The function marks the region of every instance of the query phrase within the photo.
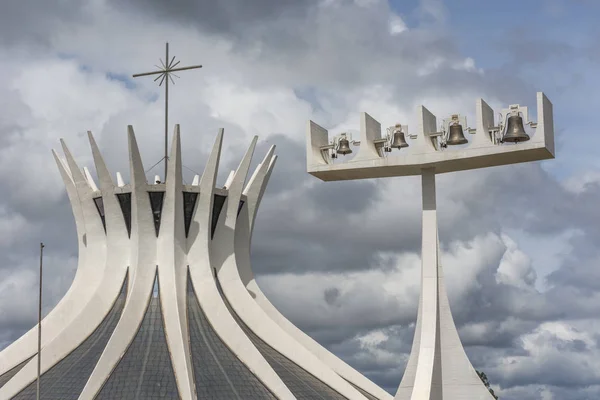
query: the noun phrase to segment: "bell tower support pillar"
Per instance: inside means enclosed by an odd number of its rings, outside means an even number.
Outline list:
[[[394,400],[493,400],[492,396],[481,381],[466,355],[453,320],[447,296],[440,259],[437,217],[435,175],[435,168],[422,169],[422,252],[421,293],[419,301],[417,320],[412,348],[405,372]]]

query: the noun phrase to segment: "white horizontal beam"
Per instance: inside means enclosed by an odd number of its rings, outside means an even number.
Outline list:
[[[476,103],[477,115],[476,133],[470,136],[470,144],[457,149],[437,149],[430,136],[437,131],[436,117],[423,106],[419,106],[419,131],[416,141],[411,141],[410,146],[385,156],[373,150],[372,141],[381,136],[379,123],[366,113],[361,114],[361,140],[360,147],[355,157],[344,162],[335,162],[320,150],[328,141],[328,131],[310,120],[307,127],[307,171],[314,176],[325,181],[364,179],[398,176],[420,175],[423,168],[434,168],[437,174],[443,173],[549,159],[554,158],[554,136],[552,104],[544,94],[539,92],[537,96],[538,123],[535,133],[529,141],[512,144],[493,144],[489,132],[493,120],[493,111],[481,98]]]

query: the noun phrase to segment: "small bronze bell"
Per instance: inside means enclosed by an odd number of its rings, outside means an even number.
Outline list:
[[[449,127],[449,135],[448,139],[446,143],[448,145],[459,145],[468,143],[468,141],[465,137],[463,132],[463,128],[461,124],[454,124]]]
[[[393,131],[392,142],[390,147],[399,149],[409,147],[409,146],[405,139],[405,135],[401,128],[401,125],[397,124],[394,130]]]
[[[531,138],[529,136],[525,131],[523,122],[523,118],[519,115],[511,115],[508,119],[507,128],[502,140],[504,142],[514,142],[512,143],[527,141]]]
[[[337,154],[339,154],[343,155],[350,154],[352,153],[352,149],[350,148],[348,139],[344,138],[343,138],[339,140],[339,144],[337,150]]]

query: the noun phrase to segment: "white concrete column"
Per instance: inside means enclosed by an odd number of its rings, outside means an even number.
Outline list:
[[[213,207],[213,197],[220,158],[223,135],[222,128],[219,132],[199,183],[200,190],[188,237],[188,258],[190,276],[194,290],[201,307],[212,327],[220,338],[250,370],[278,399],[293,400],[294,396],[264,358],[234,319],[227,308],[218,290],[214,277],[214,266],[211,261],[213,252],[233,253],[233,247],[217,239],[211,241],[211,226]]]
[[[235,234],[238,217],[238,208],[257,138],[255,137],[250,147],[241,162],[230,185],[227,199],[223,207],[223,211],[218,223],[213,242],[213,250],[211,262],[217,269],[218,277],[224,294],[232,308],[243,322],[259,337],[271,347],[342,395],[351,400],[365,400],[362,394],[309,351],[303,347],[291,336],[272,320],[268,316],[252,298],[242,281],[237,264],[235,246],[236,239]],[[248,214],[245,213],[245,222],[248,227]],[[247,232],[244,242],[248,241]]]
[[[170,351],[174,371],[181,400],[192,400],[195,396],[194,380],[189,341],[187,318],[187,274],[186,249],[187,245],[184,226],[182,170],[180,134],[179,125],[176,125],[173,137],[167,172],[165,193],[161,216],[161,225],[157,245],[157,255],[160,298],[164,322],[166,340]]]
[[[437,215],[436,206],[435,169],[424,169],[422,173],[422,201],[423,205],[422,218],[422,238],[421,305],[421,327],[419,349],[419,361],[416,367],[412,399],[418,399],[439,400],[432,396],[434,370],[439,367],[439,360],[436,356],[436,339],[438,335],[437,278]]]
[[[422,169],[422,199],[423,203],[422,228],[422,260],[421,289],[415,333],[411,353],[401,382],[395,397],[396,400],[489,400],[493,398],[480,380],[466,355],[453,320],[445,288],[440,254],[437,222],[435,172],[434,168]]]
[[[93,292],[89,288],[90,283],[86,281],[86,277],[97,272],[90,269],[98,264],[85,262],[89,252],[87,246],[87,232],[83,210],[83,205],[77,191],[74,180],[65,161],[59,158],[56,152],[52,151],[55,160],[64,183],[71,206],[76,226],[76,232],[78,240],[78,265],[74,279],[69,289],[59,302],[44,318],[42,322],[42,348],[58,335],[77,315],[89,300]],[[37,324],[26,333],[0,352],[0,376],[37,353]],[[92,191],[89,187],[86,191]]]

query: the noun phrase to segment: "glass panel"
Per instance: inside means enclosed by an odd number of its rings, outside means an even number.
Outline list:
[[[129,238],[131,234],[131,193],[122,193],[120,194],[116,194],[119,204],[121,208],[126,226],[128,233]]]
[[[134,399],[146,400],[165,399],[180,399],[166,339],[160,301],[160,295],[156,297],[151,296],[145,315],[140,327],[128,349],[97,396],[95,400]]]
[[[185,232],[186,237],[188,236],[195,207],[196,202],[198,197],[198,193],[188,192],[183,192],[183,197]]]
[[[102,197],[98,197],[93,199],[100,216],[105,232],[106,234],[105,210],[104,212],[103,198]]]
[[[240,202],[238,208],[237,214],[239,217],[239,214],[241,211],[244,204],[244,200],[240,200]]]
[[[126,278],[120,293],[110,311],[101,323],[90,336],[66,357],[60,361],[42,375],[40,385],[40,398],[47,400],[77,400],[101,355],[119,319],[126,300],[127,282]],[[36,381],[34,381],[11,400],[28,400],[36,398]]]
[[[148,192],[149,194],[155,228],[156,235],[158,238],[160,227],[161,215],[164,197],[164,192]]]
[[[197,394],[199,399],[229,400],[234,399],[276,399],[265,386],[235,355],[221,340],[212,327],[202,309],[192,288],[192,284],[188,277],[188,317],[192,357]]]
[[[227,197],[222,195],[214,194],[213,204],[213,208],[211,226],[211,240],[213,236],[214,238],[214,234],[219,217],[220,214],[224,204]]]
[[[0,388],[5,384],[24,367],[33,357],[32,357],[28,359],[19,364],[10,370],[6,372],[1,376],[0,377]]]
[[[230,312],[237,322],[281,379],[298,400],[313,400],[317,399],[328,400],[345,400],[346,398],[335,391],[326,384],[293,362],[271,347],[253,332],[237,315],[228,302],[217,279],[217,286],[224,301]]]

